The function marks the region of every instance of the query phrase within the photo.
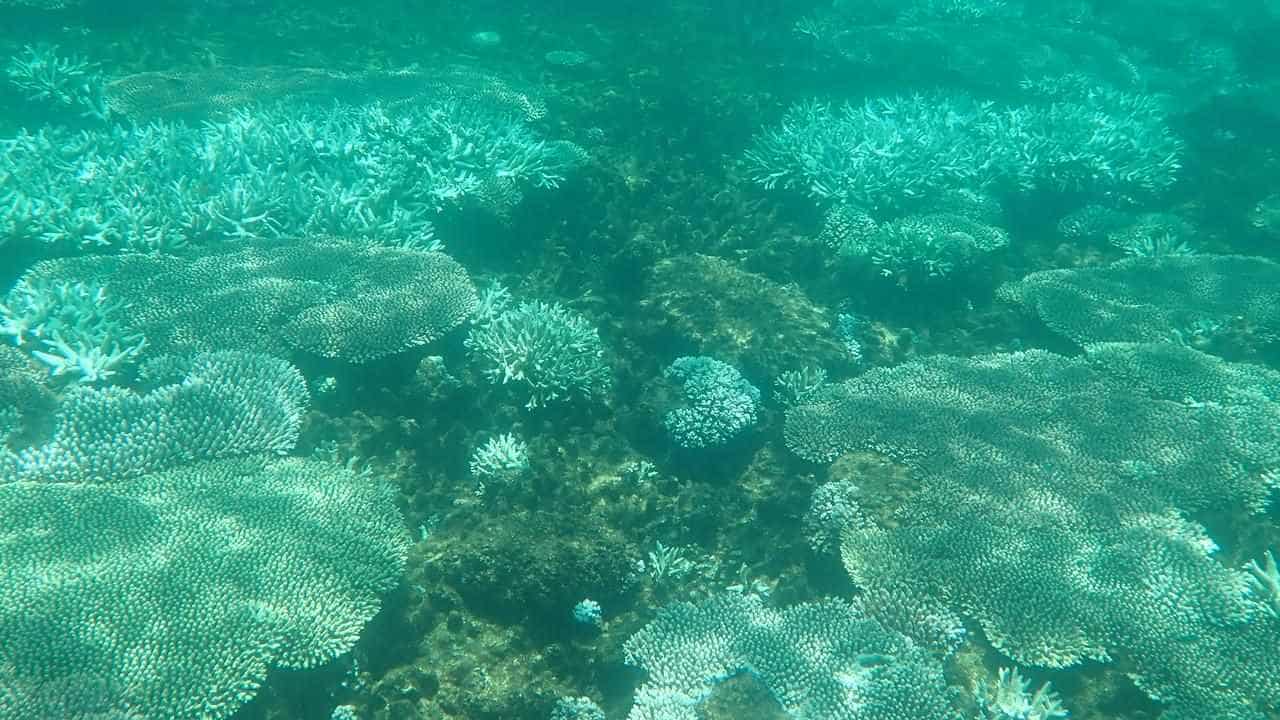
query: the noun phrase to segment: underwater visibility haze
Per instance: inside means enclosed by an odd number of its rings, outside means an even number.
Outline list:
[[[1277,0],[685,0],[656,2],[365,0],[0,0],[0,720],[1280,720],[1280,4]]]

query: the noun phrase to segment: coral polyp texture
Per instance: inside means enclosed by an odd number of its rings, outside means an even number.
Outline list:
[[[1272,552],[1269,550],[1264,553],[1261,564],[1255,560],[1250,562],[1246,567],[1249,577],[1249,591],[1252,596],[1269,607],[1272,614],[1280,616],[1280,569]]]
[[[594,701],[586,697],[569,697],[558,699],[549,720],[606,720],[605,714]]]
[[[471,474],[479,482],[483,484],[486,480],[502,484],[516,482],[530,472],[530,463],[527,443],[510,433],[505,433],[491,437],[473,451],[468,467]]]
[[[189,359],[184,380],[138,396],[119,389],[78,388],[59,406],[54,436],[44,446],[0,453],[0,634],[0,718],[7,720],[81,716],[212,719],[229,717],[255,694],[270,667],[313,667],[348,651],[401,574],[408,545],[392,487],[372,474],[325,462],[279,456],[292,449],[308,398],[299,372],[280,359],[227,352]]]
[[[1280,0],[871,0],[612,2],[306,2],[279,0],[0,0],[0,720],[1280,720],[1280,41]]]
[[[760,134],[745,157],[752,180],[766,188],[793,189],[822,200],[840,201],[871,209],[892,208],[957,187],[980,187],[996,180],[995,170],[989,166],[989,140],[980,133],[981,124],[992,112],[989,106],[962,96],[915,96],[902,98],[885,98],[834,107],[820,102],[803,102],[790,108],[777,126]]]
[[[1152,341],[1191,340],[1196,335],[1223,333],[1234,326],[1262,341],[1280,331],[1280,264],[1258,256],[1140,256],[1100,267],[1040,271],[1000,287],[999,294],[1039,317],[1050,329],[1078,343],[1118,341]]]
[[[937,278],[947,276],[977,263],[987,254],[1008,245],[1008,233],[1001,228],[949,213],[928,213],[906,216],[878,226],[868,234],[847,232],[845,240],[837,249],[842,256],[868,261],[884,276],[904,278]]]
[[[499,112],[531,123],[548,115],[546,103],[534,88],[524,87],[470,65],[435,66],[427,70],[409,69],[353,71],[322,67],[219,65],[215,67],[172,69],[132,73],[103,80],[103,93],[112,114],[140,123],[162,119],[215,119],[239,108],[288,101],[343,99],[350,102],[375,97],[386,101],[413,98],[420,103],[449,100],[490,106]],[[78,67],[84,63],[70,57],[64,61]]]
[[[652,622],[625,643],[627,661],[644,669],[647,679],[639,688],[628,720],[692,720],[718,685],[735,676],[749,674],[769,691],[787,717],[803,720],[915,720],[919,718],[957,720],[960,716],[951,708],[940,661],[907,637],[888,630],[846,602],[830,600],[778,609],[767,607],[758,596],[729,592],[698,603],[679,603],[663,608]]]
[[[874,597],[896,597],[895,627],[904,615],[920,618],[915,627],[951,613],[975,620],[995,647],[1022,664],[1055,667],[1121,658],[1139,687],[1180,717],[1260,718],[1280,701],[1280,624],[1261,599],[1246,592],[1247,573],[1221,564],[1206,529],[1189,519],[1191,513],[1245,509],[1262,512],[1276,488],[1274,469],[1280,466],[1280,373],[1259,366],[1231,363],[1174,343],[1088,345],[1084,357],[1068,358],[1041,351],[968,358],[939,357],[872,371],[826,391],[826,398],[790,410],[785,433],[793,451],[822,462],[847,452],[873,451],[904,464],[921,486],[897,511],[893,528],[849,526],[843,538],[843,559],[855,584]]]
[[[358,364],[430,342],[468,318],[479,299],[463,266],[440,252],[389,247],[364,240],[333,239],[256,241],[196,255],[139,254],[99,255],[57,259],[37,263],[23,278],[27,286],[72,280],[109,287],[110,297],[131,307],[122,322],[126,330],[146,337],[150,352],[184,354],[225,349],[283,352],[294,349]]]
[[[23,92],[29,100],[44,102],[80,109],[87,117],[105,120],[110,113],[100,80],[98,68],[81,57],[60,56],[54,46],[26,46],[21,54],[12,58],[6,68],[6,74],[13,85]]]
[[[1000,668],[994,681],[980,680],[974,691],[979,706],[979,717],[983,720],[1052,720],[1069,717],[1070,713],[1062,705],[1057,693],[1052,691],[1048,683],[1044,683],[1035,692],[1030,692],[1031,681],[1023,677],[1017,669]]]

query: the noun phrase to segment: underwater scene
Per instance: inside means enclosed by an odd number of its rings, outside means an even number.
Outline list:
[[[0,720],[1280,720],[1280,0],[470,0],[0,0]]]

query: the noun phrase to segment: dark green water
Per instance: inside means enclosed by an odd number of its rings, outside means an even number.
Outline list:
[[[876,0],[870,2],[538,3],[0,0],[0,719],[661,720],[797,718],[803,720],[1273,720],[1280,717],[1280,252],[1280,112],[1277,2]]]

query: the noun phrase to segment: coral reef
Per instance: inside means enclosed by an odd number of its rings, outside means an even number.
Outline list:
[[[193,457],[212,459],[254,454],[287,454],[296,444],[299,427],[309,404],[309,394],[301,374],[286,362],[268,356],[226,351],[191,358],[181,379],[141,395],[123,388],[76,388],[62,398],[55,416],[53,433],[46,444],[19,451],[10,458],[8,480],[39,480],[49,482],[88,482],[98,479],[120,480],[158,471]]]
[[[1158,192],[1170,188],[1180,168],[1181,142],[1164,123],[1162,107],[1154,98],[1119,92],[1093,92],[1052,104],[1003,107],[957,94],[881,98],[835,108],[818,102],[800,103],[789,110],[778,126],[761,134],[745,157],[753,180],[764,187],[799,190],[819,200],[851,203],[875,214],[926,202],[949,191],[997,186],[1027,190],[1043,187],[1097,194]],[[1093,132],[1098,123],[1107,125],[1109,133]]]
[[[214,83],[200,94],[180,96],[189,103],[210,95],[231,104],[224,116],[197,124],[183,119],[73,131],[60,128],[5,139],[0,157],[0,178],[5,180],[4,204],[10,208],[0,230],[8,242],[52,246],[56,251],[77,248],[169,251],[188,244],[307,235],[364,236],[399,246],[432,247],[432,219],[445,209],[472,206],[508,214],[530,189],[558,187],[587,158],[574,143],[540,138],[517,109],[501,99],[501,84],[485,92],[466,89],[467,75],[459,74],[460,92],[436,79],[418,82],[420,92],[405,92],[413,77],[359,83],[366,87],[392,86],[400,97],[328,103],[283,100],[267,105],[238,106]],[[308,89],[319,99],[330,95],[313,74],[297,70],[283,79],[270,74],[250,87],[267,96],[269,86]],[[61,97],[60,87],[86,74],[70,60],[42,59],[39,67],[60,68],[41,93]],[[37,87],[38,69],[18,74],[9,70],[24,88]],[[135,104],[157,105],[164,102],[136,89],[130,95]]]
[[[1279,711],[1280,330],[1276,329],[1280,145],[1276,0],[1081,1],[865,0],[603,3],[514,1],[305,3],[271,0],[0,0],[0,554],[0,720],[183,718],[382,720],[676,720],[894,719],[1273,720]]]
[[[1020,674],[1017,669],[1000,668],[995,682],[981,681],[975,690],[975,695],[978,700],[980,718],[984,720],[1050,720],[1069,717],[1069,712],[1063,708],[1057,694],[1050,690],[1048,683],[1043,684],[1033,693],[1028,692],[1031,682]]]
[[[869,260],[882,275],[896,277],[936,278],[947,276],[979,261],[984,255],[1007,245],[1007,233],[1000,228],[974,221],[962,216],[940,213],[931,213],[920,215],[910,215],[876,227],[868,236],[847,232],[837,250],[843,256]]]
[[[125,365],[133,361],[147,345],[143,334],[129,332],[126,328],[130,306],[113,298],[102,286],[47,278],[29,278],[21,281],[9,291],[6,303],[0,303],[0,334],[10,335],[15,344],[28,347],[33,358],[46,365],[53,376],[66,376],[82,383],[96,383],[110,379]]]
[[[1273,392],[1280,378],[1267,368],[1230,363],[1175,344],[1091,344],[1083,358],[1069,359],[1040,351],[962,359],[940,357],[869,373],[830,389],[824,399],[789,410],[785,429],[790,446],[802,456],[825,461],[845,452],[868,449],[905,463],[924,484],[895,515],[900,523],[891,528],[853,526],[844,534],[843,557],[856,584],[895,596],[923,619],[949,610],[976,620],[994,646],[1021,663],[1053,667],[1123,657],[1140,688],[1189,716],[1251,705],[1253,716],[1280,698],[1273,648],[1280,630],[1258,601],[1242,594],[1243,574],[1220,564],[1206,530],[1185,515],[1213,509],[1262,511],[1276,484],[1267,470],[1280,462],[1272,415],[1280,410]]]

